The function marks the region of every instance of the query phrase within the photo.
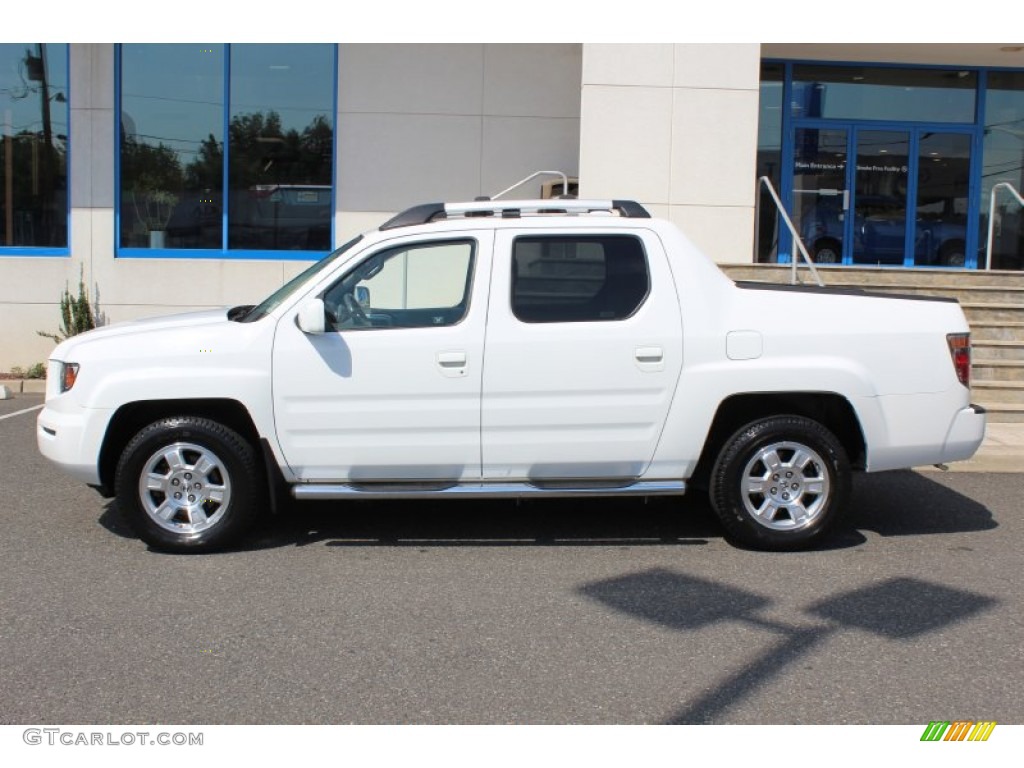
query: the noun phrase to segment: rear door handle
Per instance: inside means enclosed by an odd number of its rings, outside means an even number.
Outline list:
[[[649,346],[647,347],[638,347],[635,351],[635,357],[638,363],[654,363],[661,362],[664,356],[662,347]]]
[[[641,371],[648,372],[655,372],[664,370],[664,352],[662,347],[658,346],[644,346],[635,348],[634,358],[637,366]]]

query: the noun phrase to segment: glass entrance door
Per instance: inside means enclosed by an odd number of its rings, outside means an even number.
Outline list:
[[[833,128],[800,127],[795,130],[792,218],[795,227],[813,260],[819,263],[834,264],[842,262],[844,253],[846,213],[849,207],[849,195],[847,181],[849,130],[841,127]]]
[[[971,219],[970,192],[972,135],[966,131],[901,125],[878,127],[827,121],[795,124],[791,192],[791,218],[811,256],[817,263],[880,266],[974,267],[967,224]]]
[[[923,132],[919,137],[915,204],[916,216],[913,263],[919,266],[975,267],[976,258],[967,261],[967,224],[971,197],[969,187],[971,156],[971,135],[964,133]]]
[[[857,130],[856,135],[856,162],[854,170],[854,189],[852,259],[845,262],[864,265],[902,265],[905,260],[907,241],[907,207],[910,145],[910,133],[906,131]]]

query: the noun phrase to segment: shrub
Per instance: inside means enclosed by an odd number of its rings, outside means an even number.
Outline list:
[[[96,327],[95,319],[85,286],[83,277],[80,275],[79,289],[77,298],[72,296],[66,286],[60,301],[61,321],[61,327],[57,334],[41,331],[37,331],[38,335],[52,339],[57,343],[78,334],[92,329]]]

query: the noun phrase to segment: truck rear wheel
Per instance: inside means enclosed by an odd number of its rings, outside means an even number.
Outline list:
[[[783,415],[755,421],[738,430],[724,445],[712,470],[709,494],[712,505],[731,539],[742,545],[765,550],[787,550],[807,547],[823,536],[844,514],[851,483],[851,469],[843,446],[829,430],[817,422],[801,416]]]
[[[205,418],[183,416],[163,419],[143,428],[128,444],[122,453],[115,476],[115,490],[118,506],[140,538],[154,548],[172,552],[206,552],[222,548],[236,540],[255,521],[262,506],[261,489],[265,486],[254,449],[244,438],[223,425]]]

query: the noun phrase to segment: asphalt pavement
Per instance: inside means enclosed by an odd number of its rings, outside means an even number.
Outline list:
[[[593,723],[916,724],[964,718],[1024,723],[1024,598],[1020,590],[1024,527],[1020,514],[1024,476],[1015,473],[906,471],[857,476],[849,520],[817,551],[781,554],[745,551],[729,545],[704,499],[496,502],[470,501],[302,505],[257,531],[236,551],[208,556],[173,556],[151,551],[123,525],[115,506],[50,466],[34,449],[34,412],[11,415],[41,401],[28,394],[0,403],[0,488],[4,534],[0,539],[0,723],[23,723]]]

